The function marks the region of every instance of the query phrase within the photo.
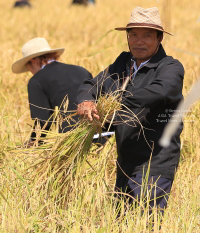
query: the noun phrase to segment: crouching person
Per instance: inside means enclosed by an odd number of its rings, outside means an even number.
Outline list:
[[[91,79],[92,75],[85,69],[79,66],[71,65],[58,62],[59,57],[62,55],[65,49],[61,48],[52,49],[46,39],[42,38],[34,38],[23,45],[22,49],[22,53],[23,57],[15,62],[12,66],[12,71],[17,74],[30,71],[33,75],[28,84],[28,96],[29,100],[31,117],[35,120],[34,128],[35,130],[38,121],[42,129],[46,124],[45,130],[49,130],[52,124],[52,120],[48,121],[54,110],[56,106],[60,106],[67,95],[69,102],[67,111],[76,111],[77,105],[76,98],[79,86],[80,86],[84,79]],[[68,122],[64,121],[58,131],[64,133],[70,129]],[[30,144],[33,144],[36,139],[36,133],[34,129],[30,137]],[[74,120],[78,120],[78,116],[73,116]],[[63,108],[61,106],[61,113],[64,114]],[[47,135],[42,133],[41,137],[45,137]]]

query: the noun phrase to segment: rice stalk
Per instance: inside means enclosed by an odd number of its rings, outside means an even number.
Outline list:
[[[100,118],[98,121],[94,119],[91,123],[88,119],[82,118],[80,119],[72,130],[66,133],[59,136],[55,144],[50,143],[46,145],[44,143],[41,148],[47,148],[48,150],[44,149],[42,153],[36,156],[36,162],[27,170],[33,171],[32,176],[35,179],[38,190],[46,190],[47,197],[56,193],[57,193],[56,198],[57,201],[62,202],[67,199],[67,194],[72,190],[73,186],[73,182],[75,178],[78,169],[85,160],[92,144],[93,135],[98,132],[100,134],[102,129],[105,123],[112,121],[114,113],[121,109],[121,104],[119,100],[120,96],[119,94],[107,94],[103,96],[100,96],[96,105],[97,110]]]

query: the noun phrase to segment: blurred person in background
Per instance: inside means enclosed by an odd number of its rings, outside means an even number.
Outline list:
[[[71,65],[58,62],[59,57],[62,55],[65,49],[63,48],[51,49],[46,39],[42,38],[34,38],[23,45],[22,49],[22,53],[23,57],[15,62],[12,66],[12,71],[17,74],[30,71],[33,75],[28,84],[28,96],[29,100],[31,117],[35,120],[34,127],[30,139],[29,145],[33,145],[36,138],[36,126],[39,120],[40,127],[43,128],[46,122],[48,122],[44,130],[49,130],[52,124],[52,118],[50,121],[49,119],[53,113],[56,106],[60,107],[61,104],[67,95],[69,102],[67,111],[76,111],[77,105],[76,98],[79,86],[80,86],[84,79],[91,79],[92,77],[90,73],[85,69],[79,66]],[[69,130],[68,124],[65,120],[59,128],[59,132],[65,132]],[[65,117],[63,106],[61,107],[63,117]],[[78,120],[78,116],[73,116],[74,120]],[[47,135],[42,133],[41,137],[45,137]]]
[[[31,7],[31,5],[29,1],[30,0],[17,0],[14,4],[13,8],[14,7],[22,7],[20,8],[25,7]]]
[[[161,43],[163,39],[163,33],[171,34],[163,29],[158,10],[156,7],[145,9],[137,6],[132,12],[129,23],[124,27],[116,28],[116,30],[126,31],[129,52],[122,52],[113,63],[105,70],[98,74],[95,78],[85,81],[80,87],[77,98],[78,106],[77,111],[79,115],[86,117],[92,121],[100,119],[96,107],[96,100],[100,92],[105,93],[118,90],[123,87],[125,87],[122,97],[123,111],[119,111],[116,117],[115,131],[118,157],[117,161],[116,192],[121,193],[120,197],[129,197],[127,201],[131,204],[138,198],[139,202],[145,193],[141,194],[141,190],[145,188],[143,185],[143,175],[148,175],[147,189],[151,190],[150,203],[150,213],[155,204],[163,215],[173,182],[175,173],[179,162],[180,154],[180,136],[182,129],[182,123],[173,137],[170,146],[166,148],[161,147],[158,143],[163,131],[171,116],[169,113],[174,111],[183,97],[182,92],[184,73],[184,69],[181,63],[177,60],[170,56],[167,56]],[[135,115],[140,122],[137,121],[125,123],[133,115],[125,115],[126,108],[129,108]],[[150,172],[148,169],[150,164]],[[129,195],[122,195],[126,193]]]
[[[86,6],[90,4],[95,4],[95,0],[73,0],[72,3],[73,4],[82,5]]]

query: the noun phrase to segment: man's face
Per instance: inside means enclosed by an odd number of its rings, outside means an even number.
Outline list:
[[[155,29],[143,28],[132,28],[128,33],[128,43],[132,54],[136,59],[137,65],[151,58],[158,50],[159,45],[162,40],[162,38],[161,36],[157,37],[157,32]]]

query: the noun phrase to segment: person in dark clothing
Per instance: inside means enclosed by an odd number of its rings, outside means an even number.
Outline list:
[[[31,7],[31,5],[29,1],[27,0],[17,0],[14,4],[13,8],[14,7],[21,7],[19,8],[26,7]]]
[[[87,5],[91,4],[95,4],[95,0],[73,0],[72,3],[72,4],[81,5],[87,6]]]
[[[142,176],[149,171],[149,178],[148,185],[149,189],[154,186],[151,196],[151,200],[156,198],[156,205],[162,209],[162,213],[167,204],[168,196],[174,179],[174,175],[178,165],[180,154],[180,135],[183,126],[181,124],[172,139],[170,146],[166,148],[161,147],[158,142],[161,136],[165,126],[170,120],[171,115],[175,110],[178,104],[183,97],[182,92],[184,69],[181,63],[177,60],[170,56],[167,56],[162,46],[163,33],[171,34],[163,29],[157,7],[145,9],[137,6],[132,12],[130,20],[126,27],[116,28],[116,30],[122,30],[126,31],[130,52],[123,52],[117,57],[116,61],[112,64],[104,71],[98,74],[94,79],[86,80],[80,87],[77,98],[78,106],[78,114],[86,117],[92,121],[99,119],[95,101],[100,92],[105,93],[112,91],[118,90],[123,87],[125,90],[122,96],[123,112],[119,112],[116,118],[115,131],[118,157],[117,162],[116,191],[120,192],[129,193],[133,198],[129,200],[131,204],[133,199],[141,197]],[[125,116],[126,106],[138,117],[134,117],[135,121],[126,123],[129,118],[129,112]],[[149,205],[154,207],[154,200]],[[150,163],[150,171],[147,169]],[[156,184],[156,193],[154,191]]]
[[[20,73],[30,71],[33,75],[28,84],[28,95],[32,120],[36,118],[34,128],[36,128],[37,120],[39,120],[40,126],[42,129],[48,121],[48,123],[45,128],[45,130],[49,130],[52,124],[52,119],[50,119],[56,106],[60,107],[65,97],[68,97],[69,102],[67,111],[76,111],[77,105],[76,98],[79,87],[83,80],[92,78],[92,75],[85,69],[81,67],[73,65],[65,64],[61,63],[57,61],[60,56],[64,52],[64,48],[55,49],[51,49],[47,41],[43,38],[34,38],[23,45],[22,50],[23,58],[15,62],[12,66],[12,71],[15,73]],[[69,130],[67,121],[64,121],[58,132],[65,132]],[[36,137],[36,133],[34,130],[31,135],[31,141],[34,141]],[[60,109],[64,119],[65,117],[63,105]],[[74,120],[78,120],[78,116],[73,116]],[[42,133],[41,137],[45,137],[47,135]]]

